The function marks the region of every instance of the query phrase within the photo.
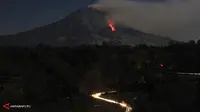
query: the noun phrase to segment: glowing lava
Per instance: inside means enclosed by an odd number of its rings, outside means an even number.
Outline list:
[[[121,103],[114,100],[108,99],[101,97],[102,94],[105,94],[105,92],[99,92],[101,93],[96,93],[91,95],[93,98],[105,101],[111,103],[117,104],[121,106],[122,108],[126,108],[126,112],[131,112],[132,111],[132,107],[128,105],[123,101]]]
[[[111,21],[113,20],[108,19],[107,21],[108,23],[109,28],[110,27],[112,31],[116,31],[116,29],[113,22]]]

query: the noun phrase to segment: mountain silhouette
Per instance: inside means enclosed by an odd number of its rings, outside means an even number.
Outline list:
[[[148,34],[138,30],[121,25],[117,24],[115,24],[116,31],[112,31],[108,24],[107,19],[105,18],[109,17],[107,12],[103,12],[93,8],[83,8],[76,11],[67,16],[63,19],[53,23],[27,31],[18,33],[19,34],[11,35],[0,36],[0,45],[15,46],[34,46],[40,44],[45,44],[53,46],[74,46],[84,44],[100,44],[105,41],[113,41],[113,42],[117,41],[121,43],[121,44],[132,45],[142,44],[153,45],[157,46],[158,45],[167,45],[171,39],[169,38],[164,37],[151,34]]]

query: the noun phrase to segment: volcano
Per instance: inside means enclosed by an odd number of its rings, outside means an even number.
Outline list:
[[[94,8],[89,7],[87,8],[80,9],[70,14],[63,19],[53,23],[37,28],[28,31],[22,32],[19,33],[14,35],[10,35],[0,36],[0,45],[13,46],[34,46],[40,44],[45,44],[53,46],[75,46],[85,44],[102,44],[102,42],[107,41],[117,41],[121,43],[121,44],[130,45],[144,44],[151,45],[159,46],[162,45],[167,45],[171,39],[169,38],[164,37],[151,34],[148,34],[138,30],[121,25],[115,24],[112,19],[110,19],[107,12],[98,10]]]

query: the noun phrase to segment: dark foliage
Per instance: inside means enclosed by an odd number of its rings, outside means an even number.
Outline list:
[[[56,102],[65,99],[69,96],[71,104],[73,104],[73,95],[78,95],[82,94],[87,95],[91,92],[96,91],[103,91],[109,89],[115,89],[122,93],[125,92],[142,92],[148,95],[148,98],[140,103],[136,103],[136,111],[147,112],[151,111],[158,112],[164,110],[167,112],[195,112],[199,111],[198,105],[200,101],[199,87],[199,77],[187,76],[182,77],[177,76],[176,72],[200,72],[200,46],[198,41],[196,45],[194,42],[184,43],[171,43],[171,45],[166,47],[156,47],[143,45],[139,45],[134,47],[127,46],[105,45],[100,46],[96,45],[85,45],[73,48],[65,47],[54,48],[49,46],[41,45],[35,48],[15,47],[0,47],[0,99],[1,103],[12,102],[19,102],[21,103],[26,102],[35,103]]]

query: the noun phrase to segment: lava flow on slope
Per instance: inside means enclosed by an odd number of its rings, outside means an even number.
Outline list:
[[[116,29],[112,21],[113,20],[108,19],[108,26],[110,27],[112,31],[116,31]]]

